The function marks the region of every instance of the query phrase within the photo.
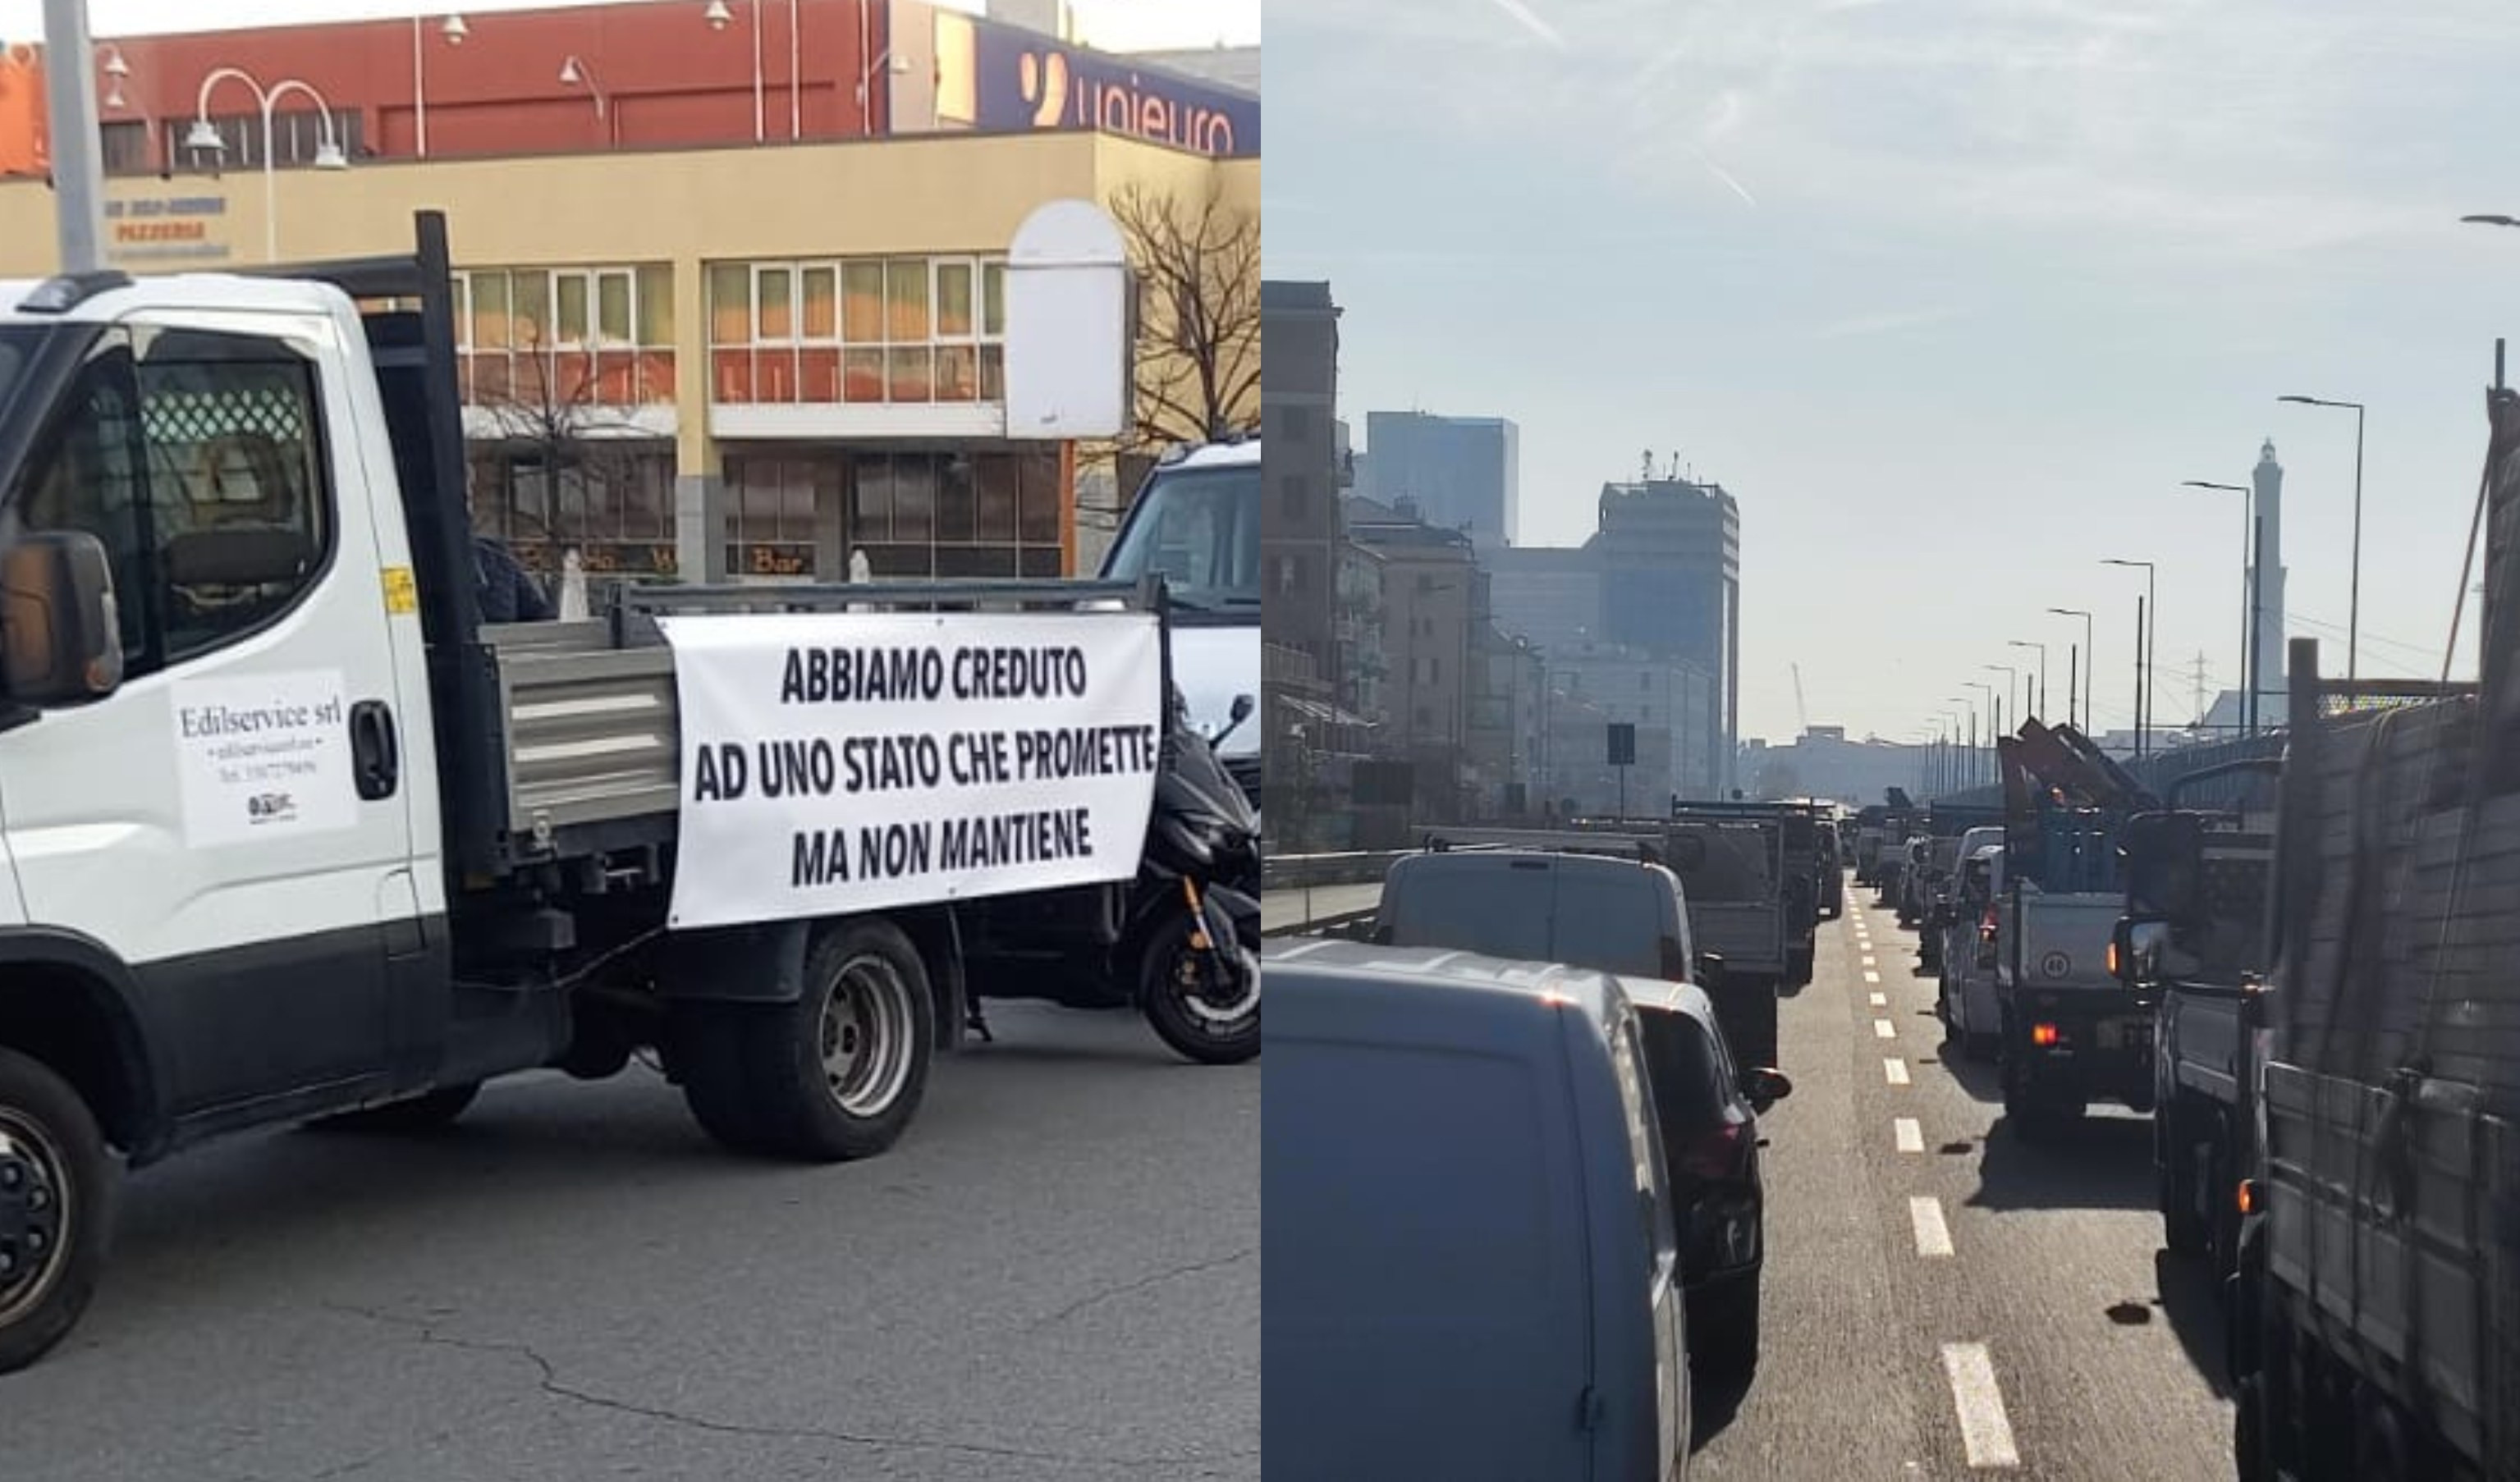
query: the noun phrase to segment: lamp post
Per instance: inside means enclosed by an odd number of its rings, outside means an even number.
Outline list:
[[[2001,781],[1997,763],[1996,739],[2001,732],[2002,718],[2002,704],[1991,682],[1965,681],[1966,686],[1979,690],[1985,702],[1987,721],[1985,748],[1978,753],[1982,777],[1990,781]],[[1972,741],[1975,736],[1973,715]]]
[[[590,95],[598,118],[604,124],[608,146],[616,139],[614,120],[608,110],[608,95],[603,88],[592,67],[577,55],[572,54],[565,58],[558,75],[559,82],[565,87],[584,87]]]
[[[1950,696],[1944,702],[1959,706],[1967,718],[1965,737],[1965,748],[1961,753],[1964,760],[1962,779],[1965,786],[1974,786],[1977,780],[1977,714],[1975,698],[1970,696]],[[1960,734],[1956,725],[1955,741],[1960,741]]]
[[[411,20],[412,51],[414,78],[414,108],[416,154],[425,159],[428,154],[426,95],[426,50],[423,40],[423,18],[416,13]],[[445,44],[451,47],[459,46],[469,37],[469,25],[460,14],[449,14],[440,22],[439,30]]]
[[[61,272],[92,272],[106,267],[102,149],[86,0],[43,0],[43,19],[47,56],[80,60],[54,72],[46,102],[52,178],[56,194],[56,230]]]
[[[241,68],[222,67],[204,76],[197,100],[197,117],[185,140],[187,148],[224,155],[227,143],[209,119],[206,107],[219,82],[234,80],[247,87],[256,98],[262,125],[266,229],[266,262],[277,262],[277,220],[275,109],[281,99],[292,93],[301,93],[316,105],[320,143],[312,162],[319,169],[346,169],[348,161],[338,142],[329,102],[310,84],[294,78],[285,78],[266,89],[254,76]]]
[[[2157,645],[2158,617],[2155,584],[2156,572],[2154,562],[2111,558],[2102,560],[2102,563],[2126,567],[2138,567],[2146,571],[2146,595],[2138,610],[2139,643],[2138,656],[2136,753],[2138,758],[2147,754],[2152,694],[2152,652]]]
[[[2182,486],[2198,489],[2241,493],[2244,505],[2242,590],[2242,623],[2238,693],[2241,698],[2241,723],[2246,727],[2253,710],[2253,672],[2256,644],[2256,615],[2254,564],[2251,550],[2255,522],[2253,486],[2199,480],[2184,480]]]
[[[2005,704],[1998,707],[1994,734],[1999,737],[2004,733],[2003,722],[2005,706],[2012,708],[2013,729],[2017,731],[2022,714],[2016,700],[2016,687],[2020,682],[2019,671],[2012,666],[1989,663],[1983,666],[1990,671],[2000,671],[2006,675],[2002,694]]]
[[[2351,409],[2357,414],[2356,463],[2349,606],[2349,642],[2348,680],[2357,677],[2357,655],[2359,645],[2359,589],[2362,501],[2362,496],[2363,436],[2365,410],[2362,404],[2300,395],[2281,395],[2278,402],[2333,409]]]
[[[2069,666],[2069,725],[2093,724],[2089,701],[2089,689],[2092,671],[2097,667],[2093,644],[2093,615],[2090,610],[2051,607],[2047,610],[2051,614],[2079,617],[2083,620],[2085,632],[2084,643],[2079,651],[2075,651]],[[2074,692],[2077,668],[2081,670],[2080,677],[2084,692],[2079,720],[2073,713],[2076,709]],[[2093,664],[2082,666],[2079,661],[2085,653],[2093,657]]]
[[[748,13],[752,44],[752,77],[756,144],[766,141],[765,76],[760,0],[749,0]],[[801,138],[800,32],[798,0],[788,0],[790,140]],[[722,32],[731,22],[734,15],[725,0],[709,0],[703,18],[712,30]]]
[[[2047,649],[2044,643],[2030,641],[2008,640],[2007,644],[2012,647],[2037,650],[2040,657],[2035,708],[2039,718],[2044,719],[2048,716],[2047,694]]]

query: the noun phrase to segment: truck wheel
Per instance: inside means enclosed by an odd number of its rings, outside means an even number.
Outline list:
[[[306,1125],[312,1130],[356,1133],[417,1134],[439,1130],[454,1123],[477,1098],[481,1084],[474,1082],[439,1088],[417,1098],[317,1119]]]
[[[2209,1249],[2209,1232],[2197,1206],[2198,1184],[2196,1177],[2191,1119],[2175,1106],[2160,1113],[2164,1121],[2159,1178],[2165,1247],[2176,1254],[2196,1255]]]
[[[22,1055],[0,1048],[0,1373],[14,1372],[35,1362],[69,1331],[85,1310],[99,1279],[110,1236],[116,1184],[100,1127],[78,1093],[48,1067]]]
[[[678,1056],[688,1105],[710,1136],[738,1150],[814,1161],[837,1161],[875,1156],[889,1148],[906,1129],[923,1096],[935,1036],[930,986],[923,963],[908,938],[888,921],[857,921],[820,930],[806,957],[803,990],[793,1004],[764,1004],[699,1001],[677,1005]]]

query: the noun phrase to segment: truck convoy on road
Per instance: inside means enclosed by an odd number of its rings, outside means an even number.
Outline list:
[[[1080,889],[1127,902],[1151,818],[1172,733],[1161,585],[1057,582],[633,590],[601,619],[485,627],[467,511],[445,223],[423,212],[416,253],[260,277],[85,275],[0,286],[0,1372],[29,1364],[72,1328],[100,1278],[115,1202],[112,1152],[136,1169],[222,1132],[318,1117],[411,1129],[452,1121],[489,1078],[540,1067],[604,1078],[652,1049],[706,1131],[736,1148],[812,1160],[866,1157],[889,1148],[921,1106],[932,1054],[953,1048],[970,1012],[972,963],[1034,940],[1033,896]],[[1248,1010],[1252,1034],[1216,1045],[1218,1059],[1257,1049],[1249,953],[1195,878],[1172,878],[1185,970],[1149,972],[1187,1014],[1209,1000]],[[1200,822],[1210,846],[1237,849],[1238,825]]]

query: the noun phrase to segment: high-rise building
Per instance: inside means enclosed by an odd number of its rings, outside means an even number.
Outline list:
[[[1359,491],[1385,505],[1411,499],[1427,524],[1465,532],[1481,554],[1512,545],[1517,531],[1519,439],[1516,425],[1505,419],[1449,417],[1418,412],[1370,412],[1367,428],[1367,471],[1372,480]]]
[[[1739,669],[1739,516],[1735,499],[1719,485],[1668,477],[1604,485],[1598,505],[1598,526],[1589,545],[1601,563],[1601,637],[1609,643],[1687,661],[1716,678],[1719,699],[1705,714],[1704,754],[1712,759],[1708,792],[1721,797],[1735,786]]]
[[[1340,550],[1346,537],[1338,493],[1335,423],[1339,310],[1326,282],[1264,281],[1262,285],[1264,503],[1263,507],[1264,628],[1267,641],[1308,655],[1320,679],[1335,694],[1341,687],[1334,631]]]
[[[1525,546],[1482,554],[1481,561],[1492,572],[1491,589],[1498,621],[1507,632],[1525,637],[1547,654],[1597,641],[1602,636],[1602,571],[1598,552],[1590,546],[1573,548]]]

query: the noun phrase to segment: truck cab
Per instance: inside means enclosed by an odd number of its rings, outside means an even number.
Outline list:
[[[1158,574],[1168,586],[1171,607],[1172,673],[1188,703],[1193,725],[1212,737],[1227,731],[1238,696],[1258,701],[1261,686],[1261,556],[1262,444],[1258,437],[1234,436],[1166,456],[1139,489],[1100,573],[1105,580],[1139,582]],[[1259,801],[1264,725],[1232,727],[1219,757],[1255,804]]]

